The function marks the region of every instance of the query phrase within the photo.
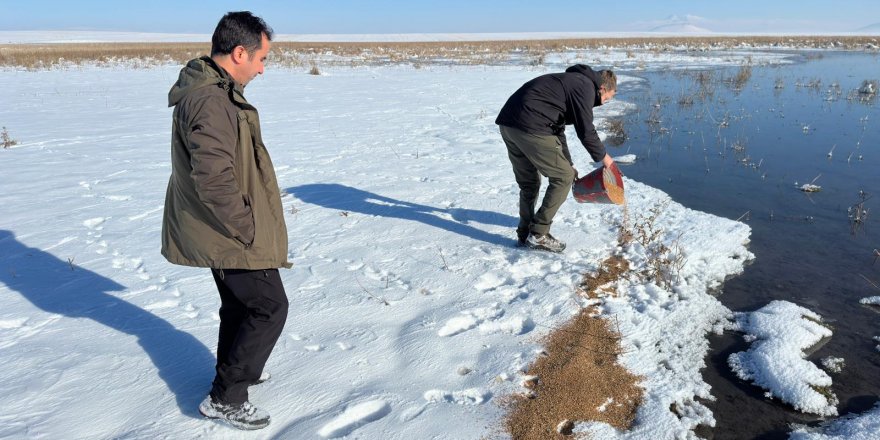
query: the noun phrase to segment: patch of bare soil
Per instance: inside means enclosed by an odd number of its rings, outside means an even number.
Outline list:
[[[575,422],[594,421],[605,422],[621,430],[629,429],[634,419],[636,411],[642,400],[642,389],[638,386],[639,378],[618,364],[617,359],[621,350],[615,324],[595,315],[586,308],[567,324],[547,336],[544,352],[527,372],[536,379],[526,383],[530,393],[511,397],[508,401],[508,416],[505,422],[505,430],[516,440],[545,440],[574,438],[572,431]],[[585,276],[580,290],[592,296],[596,294],[596,289],[614,281],[629,269],[627,262],[620,257],[611,257],[602,264],[597,274]]]

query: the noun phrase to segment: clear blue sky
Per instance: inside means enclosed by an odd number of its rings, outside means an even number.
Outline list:
[[[346,34],[387,33],[551,32],[619,32],[648,31],[667,24],[682,23],[717,32],[845,32],[880,23],[880,0],[745,0],[725,1],[703,0],[607,0],[602,2],[569,0],[558,1],[516,0],[312,0],[272,1],[266,0],[232,1],[143,0],[134,2],[123,0],[0,0],[0,30],[98,30],[210,34],[223,13],[233,10],[250,10],[264,18],[277,33],[288,34],[321,33]]]

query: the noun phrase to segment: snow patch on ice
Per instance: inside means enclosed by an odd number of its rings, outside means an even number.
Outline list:
[[[822,366],[828,371],[832,373],[840,373],[845,365],[845,361],[843,358],[828,356],[829,357],[822,358],[821,361]]]
[[[624,155],[618,156],[613,158],[615,162],[622,164],[631,164],[635,162],[637,158],[637,154],[626,154]]]
[[[728,360],[730,367],[741,379],[751,381],[800,411],[826,416],[837,414],[837,398],[829,390],[825,396],[817,389],[828,389],[832,383],[831,377],[813,363],[805,359],[804,351],[832,335],[832,330],[820,324],[821,317],[808,309],[786,301],[774,301],[754,312],[736,314],[736,323],[739,330],[757,337],[748,351],[731,354]]]
[[[828,422],[817,428],[812,428],[804,426],[798,427],[794,429],[789,437],[789,440],[875,440],[880,437],[880,405],[875,405],[874,408],[861,414],[850,415]]]
[[[620,164],[631,164],[636,162],[637,158],[637,154],[623,154],[625,155],[615,156],[612,157],[614,161]],[[590,162],[594,165],[601,165],[601,162]]]
[[[862,304],[869,305],[875,305],[880,306],[880,296],[870,296],[872,297],[867,297],[860,300],[861,305]]]

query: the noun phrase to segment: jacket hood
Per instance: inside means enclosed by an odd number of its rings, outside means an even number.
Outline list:
[[[598,86],[599,81],[598,78],[598,74],[590,67],[586,65],[581,64],[577,64],[569,67],[564,71],[567,73],[580,73],[587,76],[589,78]]]
[[[228,90],[233,87],[238,87],[234,81],[225,70],[220,67],[208,56],[204,56],[189,61],[183,69],[181,69],[177,82],[172,86],[168,96],[169,107],[175,106],[188,94],[195,90],[206,86],[217,85]]]
[[[571,66],[564,71],[567,73],[579,73],[584,75],[588,77],[592,82],[596,90],[594,105],[594,107],[602,105],[601,98],[599,93],[599,89],[601,85],[601,81],[598,74],[590,67],[586,65],[580,64],[575,65]]]

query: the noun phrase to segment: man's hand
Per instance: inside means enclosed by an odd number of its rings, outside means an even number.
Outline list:
[[[611,156],[606,153],[605,157],[602,160],[603,166],[608,167],[610,167],[614,162],[614,161],[611,157]]]
[[[579,178],[579,174],[578,170],[574,167],[572,165],[572,168],[574,172],[574,180],[577,180]]]

